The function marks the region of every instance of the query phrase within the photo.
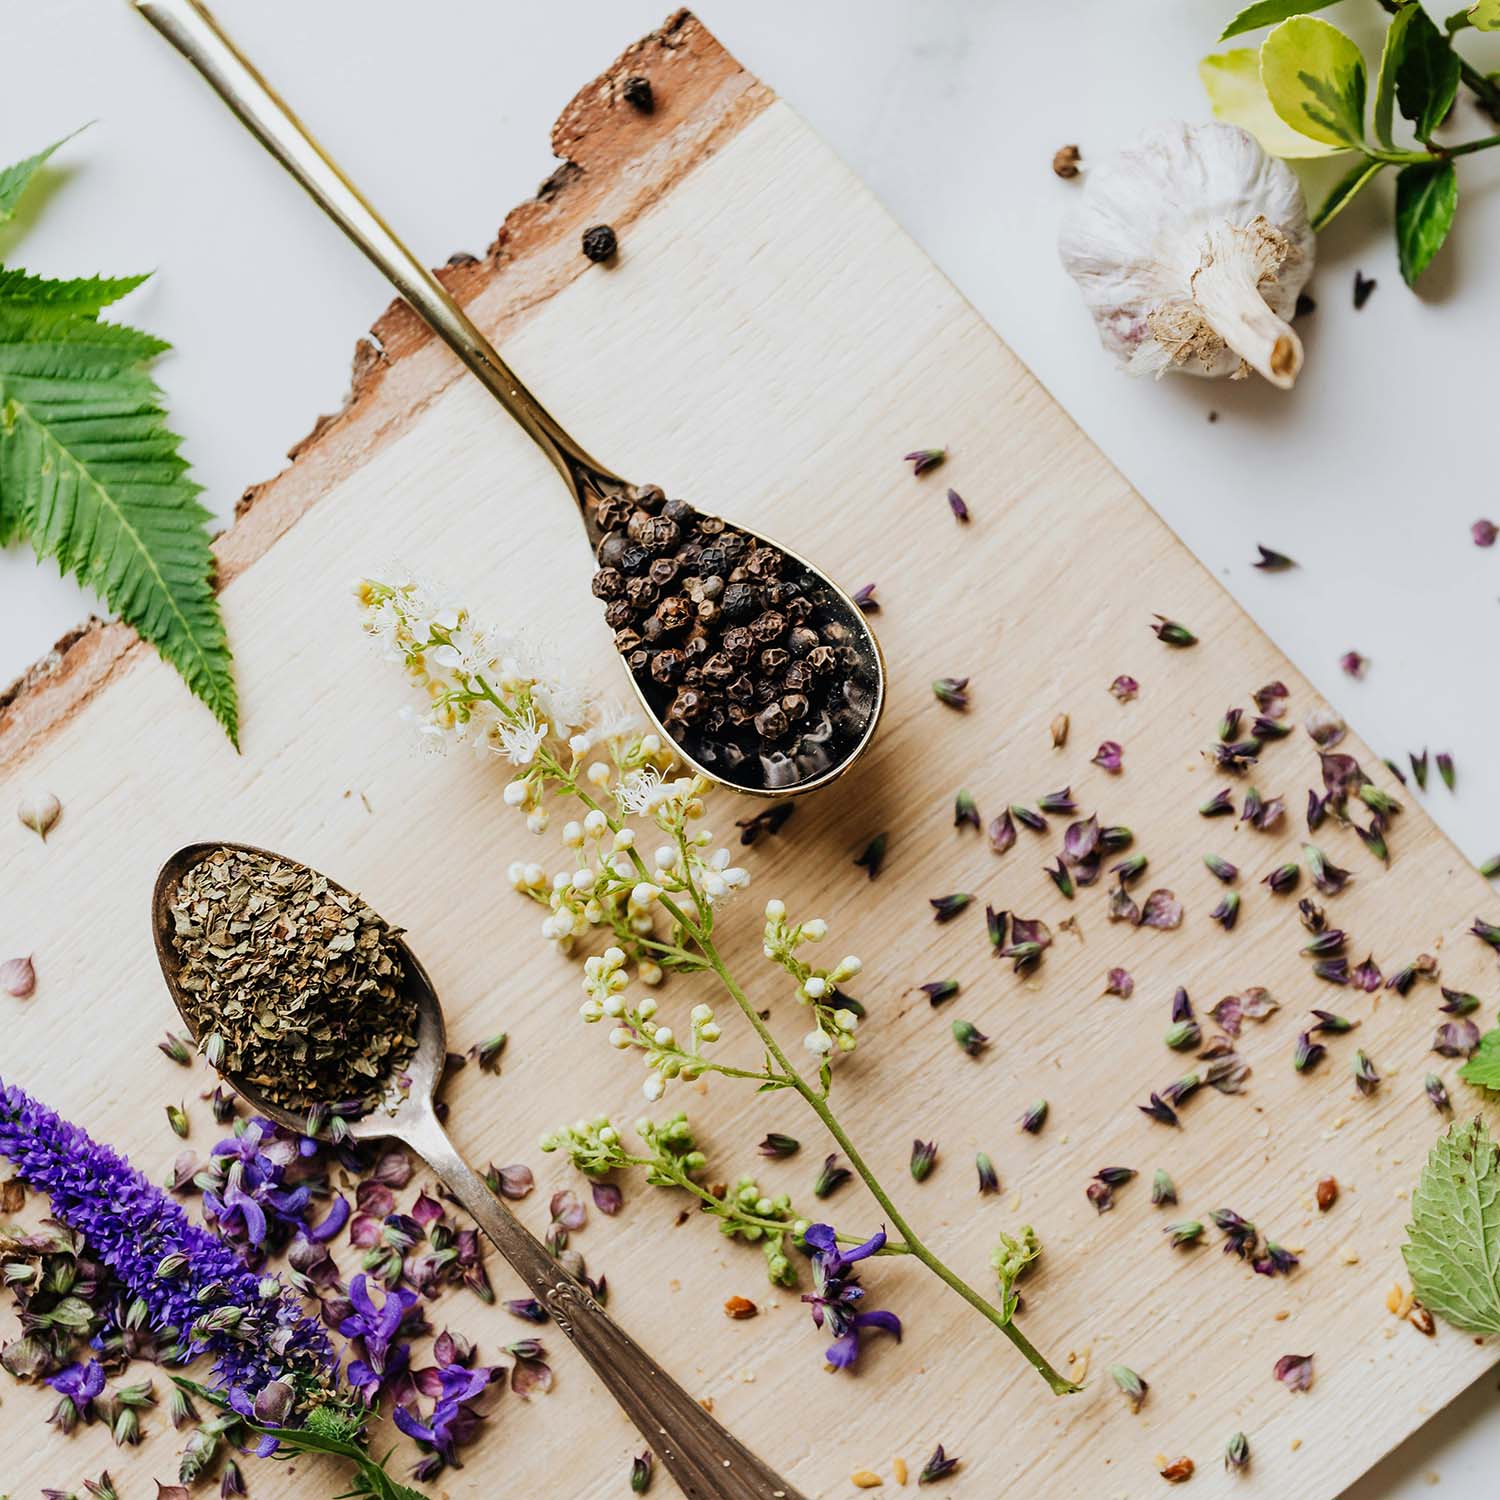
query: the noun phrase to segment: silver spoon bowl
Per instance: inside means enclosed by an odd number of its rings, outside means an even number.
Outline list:
[[[423,1159],[505,1258],[562,1333],[568,1337],[639,1430],[689,1500],[801,1500],[800,1494],[739,1442],[611,1320],[595,1296],[564,1269],[512,1213],[457,1151],[433,1107],[446,1059],[446,1035],[441,1007],[429,975],[406,943],[397,937],[407,991],[418,1005],[417,1050],[402,1067],[402,1086],[390,1079],[384,1106],[347,1122],[349,1134],[356,1140],[390,1139],[401,1143]],[[281,855],[243,844],[193,843],[172,854],[158,874],[152,898],[152,934],[162,973],[180,1016],[198,1042],[196,1023],[184,998],[171,909],[183,876],[216,850],[227,849],[292,864]],[[272,1102],[259,1089],[234,1075],[222,1074],[223,1079],[257,1112],[298,1134],[311,1134],[308,1116]]]
[[[538,445],[560,473],[580,511],[592,546],[603,539],[593,518],[597,503],[631,488],[620,476],[599,463],[545,410],[430,271],[417,260],[197,0],[133,0],[143,15],[205,78],[237,116],[383,274],[416,314],[439,336]],[[868,747],[880,719],[885,700],[885,668],[879,647],[866,619],[847,592],[807,560],[772,542],[790,561],[787,577],[800,577],[815,608],[814,621],[839,654],[841,668],[826,708],[785,744],[763,749],[724,733],[711,736],[664,722],[666,695],[645,671],[629,674],[638,699],[654,725],[695,771],[738,792],[773,797],[806,793],[841,777]],[[759,537],[737,523],[734,529]]]

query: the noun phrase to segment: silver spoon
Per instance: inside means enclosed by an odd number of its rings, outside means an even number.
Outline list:
[[[599,1301],[528,1232],[457,1151],[434,1110],[434,1097],[444,1069],[446,1046],[443,1012],[428,974],[405,942],[397,937],[406,983],[418,1004],[417,1050],[401,1070],[411,1081],[385,1108],[346,1122],[354,1140],[389,1139],[402,1143],[424,1160],[485,1233],[601,1379],[690,1500],[802,1500],[800,1494],[730,1434],[610,1319]],[[177,850],[163,865],[155,884],[152,903],[153,940],[162,973],[180,1015],[197,1042],[197,1027],[184,999],[171,909],[182,877],[219,848],[295,865],[272,852],[241,844],[194,843]],[[270,1101],[257,1087],[226,1073],[223,1078],[260,1114],[300,1134],[310,1134],[308,1117]]]
[[[521,382],[430,271],[418,262],[197,0],[133,0],[144,16],[197,68],[238,117],[389,280],[398,293],[486,387],[556,466],[576,501],[595,552],[604,538],[592,514],[600,499],[630,496],[633,487],[589,456]],[[870,743],[885,703],[885,668],[878,644],[861,611],[844,590],[798,554],[772,543],[787,559],[782,578],[801,587],[814,606],[812,623],[841,660],[830,679],[837,685],[826,709],[780,748],[760,749],[751,730],[705,732],[686,725],[663,722],[670,690],[655,682],[644,667],[630,674],[636,694],[655,726],[693,768],[711,780],[752,795],[777,796],[806,793],[843,775]],[[765,540],[745,527],[734,527],[747,536]]]

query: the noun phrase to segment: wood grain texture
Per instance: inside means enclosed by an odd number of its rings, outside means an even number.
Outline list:
[[[1318,765],[1305,735],[1269,747],[1255,783],[1293,808],[1272,836],[1198,818],[1196,806],[1223,782],[1201,759],[1224,708],[1273,678],[1289,684],[1296,721],[1317,702],[1310,689],[852,177],[791,113],[733,68],[679,128],[715,143],[631,216],[617,267],[574,274],[570,234],[497,268],[470,306],[551,408],[607,463],[785,539],[853,587],[878,579],[892,696],[880,738],[858,769],[748,856],[756,885],[725,921],[728,956],[788,1041],[802,1032],[797,1004],[759,959],[759,904],[773,894],[830,922],[829,948],[861,954],[868,1029],[834,1085],[841,1117],[935,1249],[979,1285],[999,1230],[1034,1223],[1047,1247],[1022,1319],[1036,1343],[1090,1371],[1084,1395],[1054,1400],[997,1334],[916,1266],[883,1260],[866,1273],[874,1301],[903,1315],[905,1342],[873,1344],[857,1376],[831,1376],[797,1294],[768,1288],[757,1252],[722,1239],[672,1198],[628,1184],[625,1212],[574,1237],[624,1326],[809,1495],[846,1495],[851,1470],[920,1464],[938,1441],[964,1458],[954,1495],[1138,1496],[1156,1490],[1155,1455],[1195,1459],[1194,1493],[1330,1498],[1494,1361],[1494,1349],[1442,1328],[1431,1340],[1387,1315],[1412,1180],[1438,1125],[1420,1085],[1434,1063],[1464,1111],[1475,1103],[1451,1065],[1429,1056],[1437,989],[1367,997],[1311,978],[1293,903],[1269,897],[1258,878],[1297,851],[1301,803]],[[275,542],[245,546],[223,595],[248,713],[238,759],[152,655],[127,651],[98,690],[10,758],[0,806],[31,784],[54,789],[67,811],[47,844],[0,824],[0,950],[36,953],[36,997],[4,1004],[0,1070],[160,1175],[177,1151],[160,1106],[186,1093],[198,1149],[214,1138],[200,1086],[153,1050],[172,1013],[150,953],[148,897],[159,860],[188,839],[227,837],[285,850],[356,888],[408,933],[445,998],[453,1046],[510,1031],[504,1075],[460,1074],[451,1090],[453,1134],[475,1162],[528,1160],[540,1181],[522,1216],[540,1231],[550,1191],[577,1182],[532,1143],[544,1127],[602,1110],[627,1123],[642,1110],[638,1073],[577,1020],[577,969],[540,943],[535,909],[505,888],[510,858],[561,860],[500,805],[503,766],[420,758],[395,720],[404,684],[361,640],[346,583],[401,557],[502,626],[525,623],[579,674],[609,685],[620,670],[586,587],[591,563],[570,504],[545,461],[438,349],[425,342],[403,352],[248,514]],[[1358,877],[1329,913],[1388,973],[1424,950],[1440,955],[1446,982],[1496,1000],[1495,958],[1464,931],[1491,893],[1418,808],[1397,819],[1389,873],[1337,828],[1318,840]],[[508,1395],[468,1465],[435,1493],[622,1495],[634,1432],[557,1340],[558,1389],[528,1406]],[[1125,823],[1188,915],[1175,933],[1109,926],[1102,884],[1065,903],[1042,872],[1063,825],[998,859],[951,818],[953,792],[969,786],[985,816],[1067,784],[1109,823]],[[805,1204],[825,1142],[795,1100],[718,1083],[668,1095],[695,1118],[719,1178],[750,1171]],[[1178,1132],[1149,1123],[1134,1106],[1189,1065],[1161,1043],[1175,986],[1206,1007],[1254,983],[1270,988],[1283,1010],[1244,1032],[1247,1092],[1193,1098]],[[121,1456],[93,1428],[63,1442],[42,1425],[44,1394],[6,1391],[6,1424],[28,1438],[0,1455],[0,1490],[25,1495],[110,1466],[130,1500],[175,1463],[162,1420],[143,1449]],[[1207,1247],[1173,1252],[1148,1194],[1154,1167],[1177,1180],[1183,1217],[1231,1206],[1304,1256],[1299,1272],[1273,1282]],[[988,953],[982,902],[1048,920],[1056,940],[1036,975],[1020,980]],[[1361,1019],[1318,1074],[1293,1074],[1293,1039],[1314,1004]],[[1200,861],[1212,849],[1243,867],[1244,912],[1232,935],[1207,919],[1221,892]],[[254,1472],[256,1500],[326,1494],[333,1476],[304,1463]],[[493,1348],[527,1330],[464,1297],[435,1311]],[[1101,1165],[1137,1167],[1112,1213],[1097,1216],[1083,1189]],[[823,1205],[841,1229],[876,1228],[873,1204],[852,1186]],[[1283,1353],[1315,1354],[1317,1383],[1293,1397],[1270,1374]],[[887,870],[872,884],[850,859],[877,830],[892,834]],[[934,702],[929,680],[970,675],[974,706],[961,716]],[[1202,644],[1172,652],[1148,632],[1155,610],[1190,624]],[[1103,1371],[1120,1360],[1152,1384],[1133,1416]],[[899,454],[946,441],[953,455],[936,475],[913,481]],[[981,899],[954,924],[932,924],[927,898],[960,889]],[[791,1162],[760,1163],[752,1146],[770,1128],[805,1141]],[[920,1187],[905,1176],[911,1139],[939,1141],[939,1167]],[[1255,1454],[1249,1476],[1222,1474],[1223,1440],[1242,1428]],[[1364,1100],[1348,1074],[1355,1045],[1371,1052],[1385,1083]],[[948,1032],[961,1015],[993,1038],[983,1058],[963,1058]],[[707,987],[679,980],[661,992],[664,1013],[682,1017]],[[963,993],[936,1014],[914,985],[951,974]],[[1006,1190],[977,1198],[971,1158],[993,1156]],[[1047,1129],[1031,1138],[1015,1122],[1036,1097],[1052,1103]],[[1313,1183],[1333,1174],[1344,1190],[1334,1211],[1316,1214]],[[1119,777],[1089,763],[1104,738],[1126,747]],[[1114,964],[1134,973],[1133,999],[1100,998]],[[754,805],[719,798],[710,822],[723,834]],[[1122,707],[1106,690],[1121,671],[1142,681],[1140,699]],[[942,499],[951,482],[975,520],[959,530]],[[729,1295],[760,1303],[755,1320],[726,1320]],[[1070,713],[1068,745],[1052,750],[1047,724]],[[733,1032],[725,1060],[756,1059]]]

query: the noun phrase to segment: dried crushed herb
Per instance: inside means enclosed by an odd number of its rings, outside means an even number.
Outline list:
[[[888,845],[889,837],[886,832],[880,832],[873,836],[853,862],[855,866],[866,870],[868,878],[872,880],[877,877],[882,869]]]
[[[185,872],[172,901],[172,942],[180,963],[179,984],[198,1045],[218,1070],[256,1086],[272,1102],[294,1109],[356,1101],[355,1109],[373,1104],[416,1047],[417,1001],[405,985],[396,932],[357,896],[337,889],[316,872],[266,856],[219,849]]]
[[[1264,572],[1276,572],[1285,571],[1298,566],[1290,556],[1257,543],[1257,549],[1261,557],[1251,565]]]
[[[954,518],[961,523],[966,523],[970,521],[971,517],[966,503],[955,489],[949,488],[947,492],[947,501]]]
[[[947,457],[947,448],[930,448],[914,450],[903,456],[903,461],[911,463],[913,467],[913,475],[919,476],[941,465]]]

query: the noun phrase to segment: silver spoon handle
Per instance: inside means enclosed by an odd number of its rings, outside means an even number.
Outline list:
[[[596,1298],[565,1270],[521,1224],[458,1153],[444,1129],[431,1114],[424,1114],[403,1130],[401,1138],[427,1162],[548,1311],[555,1326],[570,1339],[634,1423],[689,1500],[801,1500],[800,1494],[739,1442],[635,1343],[607,1314]]]
[[[587,455],[523,384],[432,273],[409,250],[197,0],[133,0],[137,9],[204,77],[236,115],[380,271],[418,316],[439,336],[544,451],[578,495],[580,481],[591,475],[616,478]]]

